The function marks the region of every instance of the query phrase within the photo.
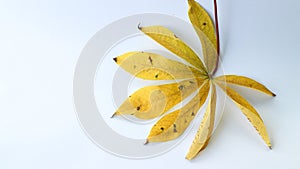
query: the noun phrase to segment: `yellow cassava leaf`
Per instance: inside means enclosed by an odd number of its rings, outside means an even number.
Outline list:
[[[214,128],[217,96],[215,83],[219,85],[241,110],[260,135],[269,148],[271,148],[270,140],[265,126],[260,116],[250,103],[231,88],[225,85],[226,83],[243,86],[258,90],[269,95],[276,96],[272,92],[263,85],[247,77],[232,75],[226,75],[218,77],[214,76],[218,66],[219,54],[219,45],[218,26],[217,15],[216,18],[216,32],[213,22],[205,9],[194,0],[188,0],[189,7],[188,16],[201,42],[204,61],[205,65],[193,50],[173,33],[170,29],[160,26],[138,27],[141,31],[167,49],[181,58],[188,62],[191,66],[185,64],[174,60],[168,59],[157,54],[146,52],[129,52],[115,58],[114,59],[122,68],[136,77],[148,80],[165,80],[184,79],[178,83],[173,83],[154,86],[149,86],[139,89],[126,99],[119,108],[114,115],[133,115],[138,118],[143,119],[151,119],[159,116],[167,112],[173,107],[178,104],[194,92],[199,89],[195,97],[181,108],[163,116],[152,128],[147,138],[147,142],[162,142],[172,140],[180,136],[184,132],[199,110],[203,105],[210,94],[207,108],[202,120],[201,124],[186,156],[188,160],[192,159],[208,145],[211,136]],[[217,13],[217,4],[214,0],[215,14]]]
[[[189,7],[189,11],[188,12],[190,20],[193,25],[193,26],[197,28],[196,31],[199,30],[201,30],[208,38],[216,49],[217,47],[217,43],[216,39],[214,23],[213,22],[209,15],[203,7],[198,3],[194,0],[188,0]]]
[[[186,156],[186,159],[190,160],[192,159],[207,146],[208,143],[210,138],[213,131],[215,118],[216,104],[216,89],[214,84],[212,84],[211,92],[210,96],[210,100],[200,126],[193,141],[191,146]]]
[[[197,33],[202,45],[202,49],[204,60],[204,62],[208,71],[208,73],[213,74],[213,73],[217,68],[218,61],[217,44],[216,36],[215,32],[214,25],[209,15],[206,11],[200,4],[193,0],[188,0],[189,6],[189,10],[188,12],[189,18],[196,32]]]
[[[217,83],[227,94],[241,110],[253,126],[257,131],[264,141],[267,146],[271,149],[271,143],[265,126],[263,122],[263,121],[258,113],[249,102],[232,89],[224,84],[217,81],[216,80]]]
[[[257,90],[267,94],[271,96],[276,96],[276,94],[275,94],[269,90],[269,89],[260,83],[254,80],[247,77],[234,75],[223,75],[225,76],[220,76],[214,79],[223,82],[230,83],[228,84],[233,84],[242,86]]]
[[[147,138],[147,142],[163,142],[167,141],[172,140],[180,136],[186,129],[194,118],[198,111],[205,102],[206,99],[209,92],[210,86],[210,84],[208,80],[206,80],[196,95],[187,104],[180,109],[176,110],[175,111],[168,114],[161,118],[152,128]]]
[[[198,78],[196,79],[192,79],[186,80],[176,83],[166,84],[154,86],[149,86],[142,88],[135,92],[124,101],[114,115],[133,115],[141,119],[151,119],[157,117],[166,112],[198,89],[202,84],[205,80]]]
[[[161,56],[157,54],[146,52],[129,52],[114,58],[115,62],[128,72],[137,77],[148,80],[165,80],[180,79],[184,79],[202,77],[206,76],[198,70],[194,68],[184,64]]]
[[[206,70],[201,60],[193,50],[188,46],[180,39],[170,30],[162,26],[150,26],[148,27],[140,27],[140,30],[157,42],[178,56],[182,58],[192,65],[199,69],[203,74],[206,74]]]

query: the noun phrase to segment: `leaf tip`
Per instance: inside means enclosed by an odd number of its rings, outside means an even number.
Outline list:
[[[272,146],[271,145],[267,147],[270,148],[268,149],[272,150]]]
[[[185,159],[190,161],[191,160],[193,159],[188,155],[186,155]]]
[[[274,93],[271,94],[273,95],[271,96],[276,97],[276,94]]]
[[[117,112],[116,112],[110,117],[113,118],[116,114],[117,116]]]
[[[150,142],[149,141],[147,138],[144,144],[145,145],[146,145]]]
[[[137,27],[139,30],[142,30],[141,23],[139,23]]]
[[[190,3],[191,3],[195,0],[187,0],[188,4],[191,5]]]
[[[115,60],[113,61],[117,62],[117,57],[116,57],[112,59]]]

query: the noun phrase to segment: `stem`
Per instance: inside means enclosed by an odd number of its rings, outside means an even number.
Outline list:
[[[217,49],[217,60],[216,67],[212,74],[213,76],[216,72],[218,67],[218,65],[220,54],[220,48],[219,35],[219,31],[218,16],[217,1],[218,0],[214,0],[214,12],[216,32]]]

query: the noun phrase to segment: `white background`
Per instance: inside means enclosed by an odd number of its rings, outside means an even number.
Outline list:
[[[155,158],[143,160],[133,160],[116,157],[103,151],[97,147],[89,140],[81,129],[74,110],[72,96],[72,82],[76,61],[82,49],[86,43],[98,30],[115,20],[129,15],[147,12],[154,12],[174,15],[187,21],[187,2],[183,0],[160,0],[144,1],[140,0],[88,1],[20,1],[0,1],[0,169],[23,168],[30,169],[49,168],[84,168],[88,169],[109,167],[114,168],[192,168],[215,169],[219,168],[228,169],[237,168],[241,169],[260,168],[284,168],[295,169],[300,167],[299,122],[300,117],[299,108],[300,95],[299,83],[300,61],[299,57],[300,39],[300,23],[298,19],[300,12],[300,1],[294,0],[223,0],[219,0],[219,14],[221,35],[221,49],[224,69],[226,74],[239,74],[251,77],[263,83],[277,94],[277,98],[258,97],[247,97],[259,111],[268,129],[273,145],[273,150],[269,151],[263,144],[257,134],[240,112],[231,102],[227,104],[222,122],[213,137],[207,149],[191,162],[183,159],[193,136],[188,137],[178,147],[163,155]],[[212,2],[208,0],[198,0],[206,9],[212,12]]]

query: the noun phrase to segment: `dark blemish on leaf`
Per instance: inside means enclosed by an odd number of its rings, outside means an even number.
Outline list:
[[[116,57],[112,59],[115,60],[113,61],[117,62],[117,58]]]
[[[190,85],[191,84],[195,83],[193,81],[189,81]]]
[[[194,116],[195,115],[193,111],[191,115],[192,116]]]
[[[185,86],[184,85],[180,85],[178,88],[179,90],[183,90]]]
[[[173,128],[174,126],[173,132],[177,132],[176,128],[176,124],[173,124]]]
[[[202,24],[205,26],[208,24],[205,22]]]
[[[153,61],[150,55],[148,58],[151,64],[152,65],[153,65]]]
[[[133,67],[135,70],[137,66],[135,65]]]
[[[136,109],[139,111],[140,110],[140,106],[139,105]]]
[[[185,119],[184,123],[187,123],[187,120]]]
[[[177,37],[174,33],[174,37],[177,38],[179,37]]]
[[[164,128],[162,127],[159,129],[164,130]]]
[[[158,78],[158,74],[157,75],[156,73],[155,78]]]

